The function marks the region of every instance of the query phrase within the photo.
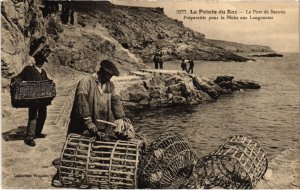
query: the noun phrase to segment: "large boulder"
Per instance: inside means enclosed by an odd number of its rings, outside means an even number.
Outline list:
[[[220,84],[222,82],[231,82],[234,77],[232,76],[227,75],[223,75],[221,76],[217,76],[217,77],[214,81],[215,83]]]
[[[194,85],[197,89],[202,91],[208,94],[211,98],[216,99],[221,95],[222,89],[219,85],[214,83],[211,81],[207,80],[203,78],[201,79],[200,77],[196,76],[194,76],[193,79],[193,83]]]

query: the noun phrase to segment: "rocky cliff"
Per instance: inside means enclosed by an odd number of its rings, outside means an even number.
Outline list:
[[[48,1],[34,0],[20,1],[1,1],[2,40],[1,45],[2,78],[9,78],[15,75],[26,65],[32,63],[32,56],[40,51],[44,51],[50,48],[52,52],[48,58],[49,62],[52,66],[57,66],[61,65],[68,66],[77,70],[91,73],[96,70],[100,61],[104,59],[110,59],[117,63],[122,73],[125,74],[133,70],[145,68],[144,62],[152,62],[153,55],[158,50],[163,51],[163,60],[177,60],[183,58],[189,58],[197,60],[242,61],[247,61],[248,59],[237,55],[216,43],[206,39],[203,34],[193,31],[185,27],[182,22],[170,18],[166,16],[161,8],[151,8],[118,6],[109,2],[91,1],[79,2],[81,1]]]
[[[2,77],[8,78],[14,75],[19,72],[26,63],[30,61],[29,57],[42,50],[47,48],[45,24],[43,19],[42,14],[35,5],[34,1],[2,1],[1,4],[1,63]]]
[[[243,61],[247,61],[247,59],[239,56],[223,48],[212,43],[205,39],[205,35],[185,27],[181,21],[172,19],[166,16],[162,8],[154,8],[134,7],[114,5],[107,2],[85,2],[83,7],[82,2],[72,2],[70,6],[76,11],[78,12],[78,19],[83,25],[100,24],[106,28],[109,33],[113,38],[117,39],[120,44],[145,62],[151,62],[154,55],[157,50],[161,50],[164,54],[164,60],[174,60],[184,58],[188,58],[196,60]]]

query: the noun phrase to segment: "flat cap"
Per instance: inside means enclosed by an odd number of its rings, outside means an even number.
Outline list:
[[[115,64],[112,62],[108,60],[103,60],[100,64],[101,68],[102,68],[107,72],[113,75],[117,76],[121,75],[120,74]]]

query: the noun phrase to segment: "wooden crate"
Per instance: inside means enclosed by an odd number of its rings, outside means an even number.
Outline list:
[[[66,186],[75,187],[83,185],[92,186],[100,188],[121,188],[125,189],[130,188],[130,189],[137,188],[138,168],[141,151],[143,146],[143,142],[139,140],[125,141],[118,140],[116,141],[101,141],[97,140],[95,141],[86,137],[74,134],[70,134],[67,139],[61,154],[61,164],[59,168],[59,177],[62,184]]]
[[[140,175],[139,186],[141,188],[177,188],[185,181],[189,178],[192,173],[193,167],[197,160],[196,154],[191,147],[188,140],[180,134],[176,133],[166,133],[161,135],[150,144],[146,149],[141,161]]]
[[[182,186],[185,188],[202,188],[209,189],[207,188],[230,189],[253,189],[265,173],[268,167],[268,161],[266,155],[263,150],[261,146],[254,140],[248,137],[237,135],[228,138],[224,144],[220,146],[217,150],[210,154],[199,159],[194,169],[194,177],[188,180],[185,185]]]
[[[53,81],[49,80],[44,80],[46,81],[26,81],[15,83],[12,85],[10,90],[11,96],[11,102],[13,107],[18,108],[34,107],[45,106],[50,105],[52,100],[55,98],[56,94],[55,84]]]

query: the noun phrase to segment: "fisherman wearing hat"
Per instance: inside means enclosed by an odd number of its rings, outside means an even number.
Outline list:
[[[26,134],[26,136],[24,140],[24,143],[30,146],[35,146],[36,144],[34,140],[36,138],[45,138],[47,134],[42,134],[42,132],[46,118],[47,114],[47,106],[41,106],[39,107],[29,107],[28,122]],[[45,52],[39,52],[33,56],[35,62],[33,65],[29,65],[24,68],[21,73],[14,77],[14,81],[12,78],[12,83],[14,82],[31,81],[35,81],[50,80],[47,75],[45,71],[41,67],[45,64],[43,63],[48,62],[46,58],[50,52],[49,53],[48,51],[46,56]]]
[[[88,76],[79,81],[75,94],[68,131],[68,134],[73,133],[84,135],[93,136],[97,136],[101,132],[108,135],[116,135],[116,133],[121,133],[125,130],[124,123],[130,123],[130,120],[126,118],[120,98],[116,91],[115,87],[113,83],[110,79],[114,76],[119,76],[120,74],[115,64],[107,60],[103,60],[100,64],[100,69],[97,73]],[[134,137],[134,131],[132,125],[130,129],[126,128],[126,133],[127,137]],[[107,123],[110,122],[115,122],[117,127],[113,127]]]

